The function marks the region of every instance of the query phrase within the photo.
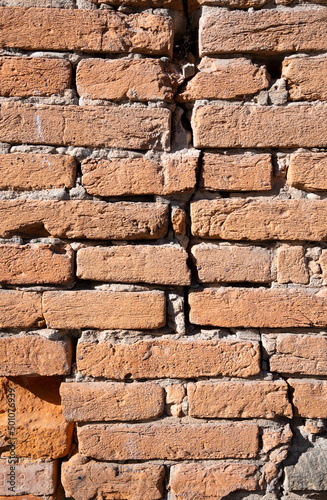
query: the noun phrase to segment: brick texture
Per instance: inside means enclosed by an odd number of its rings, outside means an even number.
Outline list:
[[[26,495],[50,495],[54,493],[56,488],[57,483],[58,465],[56,461],[44,460],[34,460],[25,458],[18,460],[15,469],[17,479],[15,489],[15,498],[20,498],[16,495]],[[4,458],[0,458],[0,477],[3,484],[2,492],[8,500],[10,497],[11,490],[8,489],[11,487],[7,480],[8,468],[8,459]],[[42,477],[42,483],[36,479]],[[30,500],[35,500],[32,498],[26,497]]]
[[[327,385],[326,381],[305,380],[305,379],[300,380],[288,379],[287,383],[288,383],[293,393],[292,398],[295,411],[295,415],[310,418],[325,418],[327,407]]]
[[[327,189],[326,177],[327,165],[327,157],[326,153],[299,152],[291,155],[289,166],[287,172],[287,181],[289,185],[305,191],[326,191]]]
[[[283,62],[282,75],[287,81],[290,98],[295,101],[307,100],[311,101],[318,100],[327,101],[327,79],[326,75],[327,63],[327,58],[323,56],[324,57],[312,57],[286,58]]]
[[[12,290],[0,290],[0,328],[7,328],[11,329],[20,328],[30,328],[34,326],[41,326],[43,322],[42,318],[41,297],[39,294],[32,292],[27,292]]]

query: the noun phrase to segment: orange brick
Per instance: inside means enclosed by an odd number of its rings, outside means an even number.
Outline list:
[[[318,381],[316,380],[309,380],[303,379],[299,380],[293,379],[288,379],[287,382],[293,392],[292,396],[292,400],[295,411],[295,415],[308,418],[325,418],[327,411],[327,382],[323,380]]]
[[[182,0],[88,0],[96,4],[106,3],[115,6],[126,6],[138,8],[145,7],[150,7],[170,9],[178,10],[182,12],[183,10],[183,5]]]
[[[0,290],[0,328],[30,328],[34,326],[40,326],[43,321],[42,316],[41,297],[38,293],[9,290]]]
[[[291,186],[307,191],[327,191],[327,153],[300,152],[291,155],[289,166],[287,172],[287,183]]]
[[[58,466],[57,461],[34,460],[25,458],[18,460],[15,466],[16,479],[15,492],[15,496],[10,496],[11,492],[9,489],[10,485],[7,480],[8,478],[8,458],[0,458],[0,483],[2,487],[1,494],[5,495],[0,498],[2,500],[36,500],[35,496],[44,495],[50,495],[55,493],[57,483],[58,471]],[[42,477],[42,481],[38,480]]]
[[[277,268],[277,278],[279,283],[290,283],[288,282],[303,284],[307,284],[309,281],[309,274],[307,268],[306,268],[304,248],[301,246],[289,246],[283,245],[278,249]]]
[[[316,100],[327,100],[327,58],[324,56],[320,56],[316,57],[308,57],[286,58],[282,64],[282,77],[286,78],[290,99],[296,101],[307,100],[311,101]]]

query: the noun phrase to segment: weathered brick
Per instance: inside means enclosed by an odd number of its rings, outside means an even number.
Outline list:
[[[186,219],[187,217],[185,208],[181,208],[176,206],[172,206],[171,209],[171,221],[173,230],[175,235],[185,235],[186,233]]]
[[[82,183],[88,193],[98,196],[141,195],[151,194],[164,195],[186,192],[193,192],[196,184],[196,175],[198,160],[198,154],[190,152],[188,153],[163,154],[160,161],[143,157],[133,158],[122,158],[95,160],[86,160],[82,162]]]
[[[0,376],[36,375],[45,376],[61,375],[69,374],[72,360],[72,347],[70,339],[56,340],[51,340],[42,335],[42,331],[39,332],[31,332],[27,335],[8,335],[0,337],[0,356],[1,360],[0,371]]]
[[[202,243],[192,247],[191,252],[195,262],[198,274],[198,280],[202,283],[237,282],[254,282],[263,283],[270,282],[272,278],[271,273],[271,255],[269,249],[252,246],[241,246],[220,244]]]
[[[169,150],[170,134],[170,121],[171,113],[168,109],[158,108],[91,106],[67,106],[3,102],[0,109],[0,140],[4,142],[59,145],[66,146],[112,147],[132,149],[150,149]]]
[[[162,388],[152,383],[135,383],[131,384],[102,382],[79,382],[77,383],[65,383],[61,385],[60,391],[65,419],[71,421],[83,421],[87,422],[96,421],[106,421],[121,420],[134,421],[152,419],[159,417],[164,412],[164,392]]]
[[[214,239],[245,240],[254,240],[258,241],[269,240],[283,240],[296,241],[300,240],[315,241],[327,241],[327,233],[325,221],[327,214],[327,200],[314,200],[302,199],[298,200],[272,199],[234,199],[200,200],[191,204],[192,234],[201,238]]]
[[[42,323],[42,318],[41,297],[38,293],[9,290],[0,290],[0,328],[29,328],[35,326],[40,326]]]
[[[198,498],[202,500],[220,500],[224,498],[231,492],[240,490],[253,491],[258,488],[258,481],[257,468],[255,465],[243,464],[229,464],[209,465],[201,463],[193,463],[185,464],[181,464],[173,465],[170,470],[170,488],[172,500],[192,500]]]
[[[171,55],[173,39],[173,24],[170,18],[146,12],[128,15],[112,10],[98,10],[94,11],[79,9],[23,8],[2,7],[0,11],[2,26],[0,41],[0,48],[13,47],[28,50],[78,50],[84,52],[92,52],[121,53],[136,52],[155,55]]]
[[[276,344],[276,352],[270,356],[269,362],[271,371],[281,373],[297,374],[327,376],[327,338],[320,335],[286,334],[278,334]]]
[[[320,56],[316,57],[309,57],[285,58],[282,64],[282,77],[286,78],[290,98],[295,101],[302,100],[327,100],[327,60],[326,56]]]
[[[216,6],[220,6],[229,8],[234,9],[247,9],[252,7],[257,8],[261,7],[267,3],[267,0],[188,0],[188,7],[189,13],[197,9],[203,5]]]
[[[163,488],[163,482],[165,475],[165,469],[163,465],[129,464],[121,465],[98,462],[92,460],[87,461],[78,454],[72,457],[68,462],[64,462],[62,466],[62,481],[67,497],[72,497],[76,500],[90,500],[96,496],[107,499],[114,498],[119,498],[129,500],[158,500],[162,498]],[[80,476],[83,476],[83,483],[80,485]]]
[[[96,4],[106,3],[115,6],[126,6],[138,8],[145,7],[149,7],[171,9],[176,10],[183,11],[183,4],[182,0],[88,0]]]
[[[187,389],[189,404],[189,415],[193,417],[202,418],[274,418],[277,416],[292,417],[292,408],[287,396],[288,387],[285,381],[263,381],[223,381],[188,383]]]
[[[81,279],[100,281],[107,281],[135,283],[140,282],[171,285],[189,285],[191,282],[190,271],[187,265],[188,254],[182,247],[169,245],[156,246],[146,245],[127,245],[125,246],[99,247],[89,247],[79,250],[77,254],[77,276]]]
[[[5,190],[10,189],[22,191],[47,189],[56,188],[73,188],[76,174],[76,165],[75,160],[71,157],[66,155],[48,154],[38,154],[16,153],[14,154],[0,154],[0,189]]]
[[[266,191],[272,189],[272,177],[273,169],[271,155],[267,154],[237,154],[227,155],[215,153],[204,153],[203,158],[203,165],[201,174],[200,189],[212,191]]]
[[[112,460],[191,459],[249,458],[254,458],[258,451],[258,429],[257,425],[232,423],[224,424],[206,423],[206,425],[198,424],[165,424],[161,423],[129,424],[88,424],[78,428],[79,453],[101,460]]]
[[[85,328],[106,329],[155,329],[164,326],[166,322],[166,304],[164,292],[113,292],[88,290],[86,291],[64,291],[44,292],[42,299],[43,312],[48,328],[77,329]]]
[[[198,67],[199,71],[182,89],[181,93],[177,95],[177,100],[183,102],[194,101],[198,99],[230,99],[243,98],[245,95],[254,94],[261,90],[266,89],[269,85],[269,79],[265,67],[259,67],[255,65],[249,60],[244,58],[234,59],[217,59],[204,57],[201,61]]]
[[[15,474],[16,478],[15,483],[14,498],[19,499],[18,495],[50,495],[54,493],[57,485],[58,467],[57,461],[34,460],[30,459],[25,458],[21,459],[18,459],[15,465]],[[7,458],[0,458],[0,477],[1,493],[9,500],[12,490],[9,490],[10,486],[7,474],[10,472]],[[29,499],[29,497],[23,496],[28,500],[34,500],[34,498]]]
[[[307,104],[294,104],[286,106],[268,106],[231,104],[227,105],[220,104],[210,105],[201,104],[195,107],[192,116],[192,126],[194,137],[194,145],[198,148],[252,148],[261,147],[265,148],[318,147],[327,147],[327,126],[325,118],[327,110],[327,104],[320,103],[315,105]]]
[[[327,153],[300,152],[291,154],[289,166],[287,172],[287,183],[291,186],[307,191],[327,191]]]
[[[121,239],[125,240],[136,239],[154,239],[162,237],[166,234],[168,223],[168,206],[160,203],[138,203],[126,202],[108,203],[99,201],[79,200],[60,201],[42,200],[14,199],[16,200],[0,200],[0,237],[7,237],[17,235],[22,236],[26,235],[45,236],[49,235],[60,238],[86,239]]]
[[[203,376],[227,376],[248,377],[260,373],[260,351],[259,344],[246,341],[216,340],[191,339],[185,340],[166,339],[148,340],[141,340],[132,344],[114,343],[108,342],[96,343],[81,339],[77,347],[77,369],[85,375],[110,378],[121,380],[128,376],[133,379],[154,378],[191,378]]]
[[[104,99],[118,101],[128,99],[132,101],[157,101],[164,100],[172,103],[177,86],[183,82],[183,78],[176,66],[156,59],[118,59],[114,60],[92,59],[84,59],[79,64],[77,68],[76,80],[77,92],[82,97],[94,99]]]
[[[73,253],[70,246],[43,244],[13,245],[0,244],[0,283],[11,284],[62,284],[70,282],[74,280]]]
[[[301,290],[287,289],[270,289],[228,288],[223,287],[215,289],[206,289],[202,291],[194,291],[189,294],[190,312],[190,321],[195,324],[216,326],[229,328],[236,327],[271,328],[306,327],[316,326],[321,327],[327,327],[327,297],[307,293]]]
[[[319,260],[319,264],[321,268],[322,272],[323,280],[325,285],[327,281],[327,250],[325,249],[323,249]]]
[[[66,89],[70,88],[71,82],[71,63],[63,59],[45,58],[7,57],[0,57],[0,95],[8,97],[47,96],[54,94],[63,94]]]
[[[291,282],[294,283],[307,284],[309,281],[309,275],[308,271],[306,267],[304,249],[302,246],[289,246],[283,245],[278,249],[277,268],[277,278],[279,283],[287,283]]]
[[[60,401],[59,389],[61,381],[61,377],[15,377],[7,381],[6,388],[7,410],[14,399],[16,410],[13,417],[14,422],[12,426],[8,425],[8,410],[0,414],[0,439],[8,448],[14,432],[15,442],[15,452],[17,457],[42,458],[57,458],[65,456],[68,452],[72,443],[73,424],[65,422]]]
[[[288,379],[287,382],[293,392],[292,396],[292,400],[296,416],[299,416],[309,418],[326,418],[327,410],[327,382],[323,380],[318,381],[316,380],[309,380],[303,379],[299,380],[293,379]]]
[[[233,11],[204,7],[200,21],[199,44],[201,56],[226,53],[254,53],[269,54],[291,52],[322,51],[327,49],[326,27],[327,11],[324,7],[309,8],[305,6],[296,8],[270,9],[265,9],[251,12],[247,11]]]

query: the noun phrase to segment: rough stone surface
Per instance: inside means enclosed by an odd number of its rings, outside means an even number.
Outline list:
[[[323,380],[318,381],[302,379],[300,380],[292,379],[288,379],[287,382],[293,391],[292,400],[295,411],[295,415],[310,418],[326,418],[327,410],[327,381]]]
[[[288,58],[284,59],[282,67],[282,77],[286,78],[290,97],[293,101],[310,100],[308,101],[320,100],[327,101],[327,57],[323,56],[317,57],[306,57]]]
[[[23,459],[19,459],[15,466],[16,481],[15,494],[14,498],[19,499],[18,495],[52,495],[55,491],[57,482],[58,468],[57,461],[49,461],[34,460],[25,458]],[[9,500],[11,492],[9,489],[10,485],[7,481],[8,467],[8,460],[5,458],[0,458],[0,475],[1,493]],[[23,497],[29,500],[35,500],[29,497]]]
[[[278,253],[277,268],[278,268],[277,277],[279,283],[292,283],[307,284],[309,281],[309,274],[306,266],[304,250],[303,246],[288,246],[284,245],[278,249]]]
[[[289,185],[305,191],[327,191],[327,153],[300,152],[291,155],[289,166],[287,172],[287,181]]]
[[[0,290],[0,328],[30,328],[34,326],[41,326],[43,321],[42,318],[41,297],[39,294],[32,292],[27,292],[11,290]]]
[[[191,283],[190,272],[186,263],[188,256],[187,252],[181,247],[173,246],[129,245],[128,246],[98,247],[90,247],[79,250],[77,254],[77,276],[81,279],[100,281],[106,281],[136,283],[140,282],[171,285],[188,285]]]
[[[81,339],[77,347],[77,368],[83,374],[95,377],[107,377],[121,380],[128,376],[134,379],[151,378],[192,378],[202,376],[229,376],[248,377],[259,373],[260,348],[258,344],[245,341],[217,340],[175,340],[171,339],[145,340],[139,341],[133,344],[113,344],[108,342],[100,343],[86,342]]]
[[[308,490],[317,491],[327,491],[327,479],[326,475],[327,461],[327,448],[326,439],[317,436],[315,443],[308,447],[308,449],[302,453],[295,464],[285,467],[285,483],[290,491],[304,491]]]
[[[163,292],[119,292],[86,290],[84,291],[64,291],[44,292],[42,299],[43,312],[48,328],[77,329],[85,328],[108,329],[153,329],[163,327],[166,322],[166,300]]]
[[[267,3],[267,0],[188,0],[189,8],[189,12],[198,8],[202,5],[216,6],[220,6],[229,8],[234,9],[247,9],[252,7],[257,8],[261,7]]]
[[[253,424],[244,424],[234,423],[222,424],[208,423],[204,426],[200,424],[179,424],[147,423],[145,424],[88,424],[78,428],[78,436],[80,453],[101,460],[188,459],[253,458],[257,455],[258,448],[258,427]]]

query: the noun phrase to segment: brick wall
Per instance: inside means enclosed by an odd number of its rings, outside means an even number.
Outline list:
[[[327,499],[327,0],[69,0],[0,0],[0,500],[298,500]]]

